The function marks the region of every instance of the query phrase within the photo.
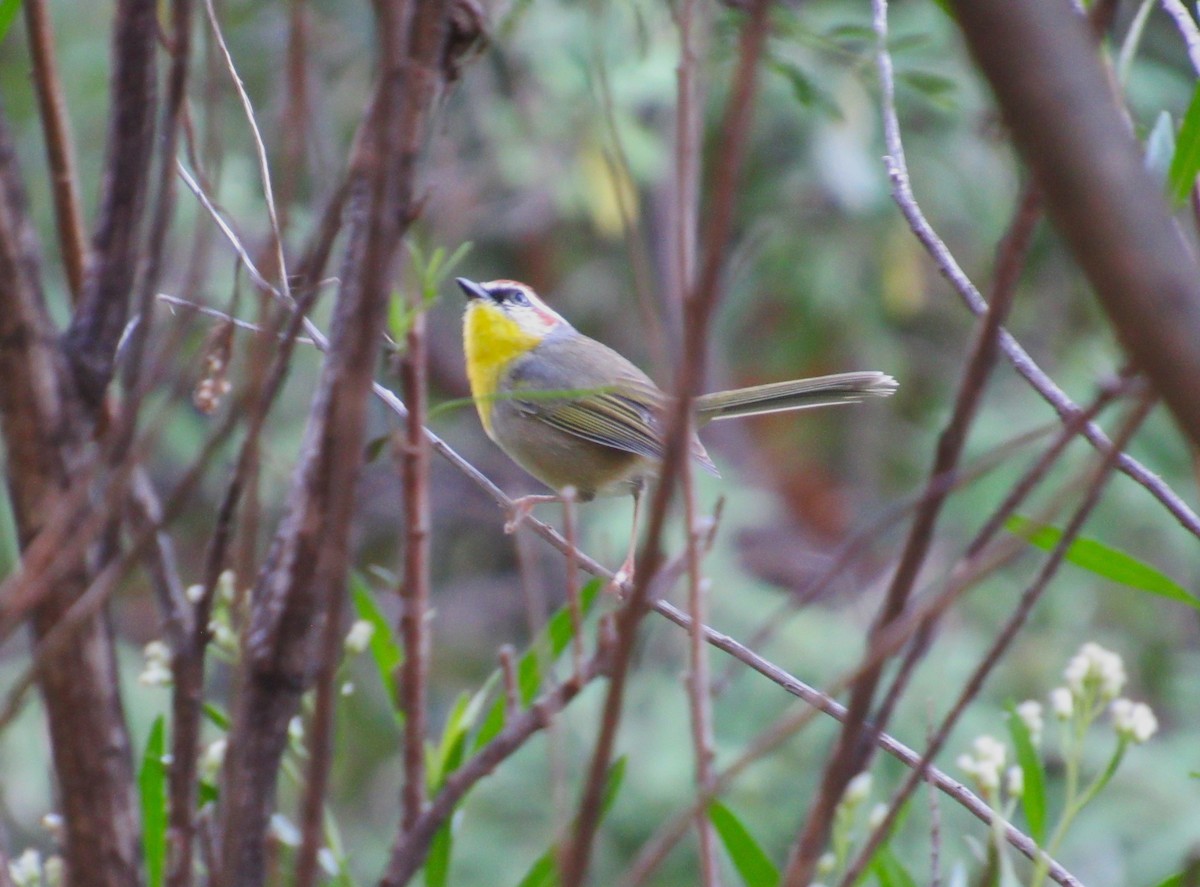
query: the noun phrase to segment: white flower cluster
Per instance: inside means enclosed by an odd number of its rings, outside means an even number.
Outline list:
[[[1118,698],[1112,702],[1110,709],[1115,731],[1121,739],[1138,744],[1142,744],[1152,737],[1158,730],[1157,718],[1148,705],[1125,698]]]
[[[162,640],[155,640],[146,644],[143,650],[145,662],[144,667],[138,678],[138,682],[144,686],[153,687],[161,687],[170,686],[173,678],[170,666],[171,652],[168,646]]]
[[[993,737],[985,734],[976,738],[972,746],[973,753],[964,753],[957,758],[957,766],[972,777],[985,794],[993,793],[999,788],[1001,775],[1005,764],[1007,752],[1005,745]]]
[[[38,851],[28,847],[17,859],[8,864],[8,874],[15,887],[58,887],[63,881],[64,868],[62,859],[57,856],[50,856],[43,862]]]
[[[1123,662],[1119,654],[1104,648],[1092,641],[1083,645],[1079,651],[1069,662],[1064,672],[1064,676],[1068,688],[1077,699],[1088,697],[1093,692],[1098,693],[1100,699],[1106,701],[1115,699],[1124,687],[1127,680]]]

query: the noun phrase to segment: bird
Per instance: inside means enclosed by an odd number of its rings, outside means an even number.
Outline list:
[[[618,586],[632,578],[642,495],[664,456],[667,410],[671,400],[640,368],[613,349],[579,332],[526,284],[504,278],[481,283],[459,276],[454,280],[467,298],[463,328],[465,364],[472,397],[486,435],[521,468],[555,492],[551,495],[529,495],[514,499],[505,529],[512,533],[536,504],[570,498],[583,503],[599,496],[631,494],[635,503],[629,551],[614,580]],[[693,400],[697,428],[711,421],[855,402],[892,395],[898,388],[895,378],[882,372],[862,371],[785,381],[701,395]],[[689,455],[700,468],[717,477],[719,473],[698,437],[692,435]]]

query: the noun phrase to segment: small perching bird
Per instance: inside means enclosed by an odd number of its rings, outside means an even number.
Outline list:
[[[617,577],[631,577],[641,496],[647,480],[655,475],[664,451],[665,409],[671,399],[642,371],[614,350],[582,334],[524,284],[506,279],[480,283],[461,277],[455,280],[468,299],[464,322],[464,348],[470,389],[486,434],[520,466],[558,494],[527,496],[515,500],[507,529],[510,533],[538,502],[559,500],[569,488],[578,501],[586,502],[598,495],[632,493],[635,503],[629,553]],[[882,372],[853,372],[761,385],[703,395],[694,400],[697,427],[715,420],[857,402],[894,393],[897,381]],[[697,436],[690,441],[692,458],[710,474],[719,474]]]

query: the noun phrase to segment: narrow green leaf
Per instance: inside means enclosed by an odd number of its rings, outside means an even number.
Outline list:
[[[1125,553],[1091,538],[1079,537],[1072,542],[1066,553],[1066,561],[1102,577],[1129,587],[1180,602],[1200,610],[1200,600],[1165,574]],[[1062,537],[1062,531],[1054,526],[1036,523],[1026,518],[1013,515],[1006,523],[1006,528],[1042,550],[1052,551]]]
[[[1043,846],[1046,839],[1046,793],[1044,768],[1026,724],[1017,714],[1015,706],[1011,702],[1008,706],[1008,728],[1014,744],[1017,762],[1022,771],[1024,786],[1021,802],[1031,836],[1039,846]]]
[[[203,712],[207,719],[217,727],[223,731],[228,731],[231,724],[231,720],[227,714],[214,704],[205,702],[203,705]]]
[[[1200,171],[1200,82],[1198,82],[1183,120],[1176,141],[1176,146],[1168,176],[1169,194],[1176,203],[1182,203],[1187,197],[1195,183],[1197,175]]]
[[[736,871],[746,887],[776,887],[779,881],[779,871],[749,831],[733,812],[719,801],[715,799],[709,803],[708,815]]]
[[[519,695],[522,706],[528,706],[533,700],[541,683],[539,651],[547,648],[551,657],[558,658],[571,640],[572,624],[570,610],[564,605],[551,616],[539,637],[517,661],[517,674]],[[473,748],[478,749],[495,737],[504,727],[506,716],[506,700],[502,697],[495,700],[482,722],[474,741]],[[601,586],[599,578],[588,581],[580,590],[580,610],[585,615],[590,612]]]
[[[426,887],[445,887],[447,881],[451,855],[453,846],[453,839],[449,820],[436,833],[431,843],[428,857],[424,868]]]
[[[613,762],[609,769],[606,779],[605,789],[601,799],[601,818],[606,815],[615,801],[623,782],[627,761],[627,755],[622,755]]]
[[[214,784],[202,780],[198,782],[197,805],[198,808],[210,803],[215,803],[219,798],[219,788]]]
[[[394,637],[391,625],[378,606],[365,580],[356,573],[351,578],[352,599],[358,618],[368,621],[374,627],[369,644],[369,649],[389,698],[398,719],[403,718],[398,706],[398,697],[395,681],[395,673],[403,661],[403,650]]]
[[[551,848],[536,860],[516,887],[557,887],[559,882],[555,854],[555,848]]]
[[[877,879],[881,887],[917,887],[917,882],[894,853],[888,844],[882,844],[874,854],[868,869]]]
[[[153,723],[147,741],[138,778],[142,820],[142,839],[148,887],[162,887],[167,847],[166,839],[167,825],[167,775],[163,760],[165,748],[164,718],[160,715]]]
[[[835,119],[841,119],[841,111],[836,101],[827,90],[822,87],[816,79],[792,62],[772,57],[768,62],[769,69],[780,75],[788,81],[795,99],[801,106],[822,112]]]
[[[10,29],[15,19],[17,13],[21,5],[21,0],[0,0],[0,41],[2,41]]]
[[[952,100],[958,90],[958,85],[954,80],[937,73],[921,70],[909,70],[898,72],[897,77],[898,81],[907,85],[929,99],[941,105],[949,107],[953,106]]]

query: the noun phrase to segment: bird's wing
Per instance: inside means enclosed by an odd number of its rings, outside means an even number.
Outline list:
[[[657,417],[654,410],[635,397],[617,390],[576,396],[569,400],[539,403],[535,401],[522,403],[523,411],[554,428],[588,441],[654,459],[662,459],[663,451]]]

